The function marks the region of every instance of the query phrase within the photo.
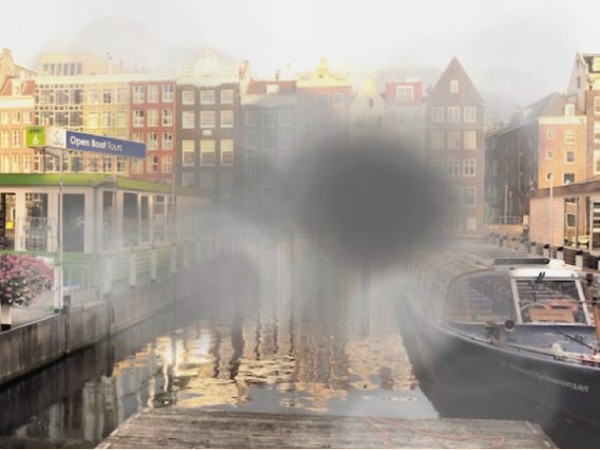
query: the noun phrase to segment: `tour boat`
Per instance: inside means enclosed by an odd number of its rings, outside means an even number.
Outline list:
[[[486,244],[471,243],[440,250],[419,252],[411,263],[410,276],[402,297],[402,310],[420,343],[421,355],[434,373],[471,387],[478,386],[501,397],[516,395],[524,396],[575,418],[600,426],[600,358],[597,308],[593,300],[593,276],[561,261],[531,256]]]

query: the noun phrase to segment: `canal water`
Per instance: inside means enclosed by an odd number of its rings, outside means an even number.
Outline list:
[[[517,399],[497,398],[493,392],[473,392],[464,386],[451,386],[427,371],[419,361],[412,337],[403,333],[401,309],[397,309],[398,291],[405,281],[399,269],[392,267],[369,271],[363,260],[333,261],[309,242],[297,239],[292,242],[260,242],[256,257],[224,256],[210,266],[197,269],[214,272],[214,282],[168,311],[16,382],[0,388],[0,448],[92,448],[130,416],[145,408],[193,408],[206,410],[260,412],[288,414],[321,414],[407,418],[461,417],[528,420],[541,424],[555,443],[564,448],[599,448],[600,431]]]
[[[0,392],[0,446],[5,447],[59,447],[92,448],[130,416],[143,408],[192,408],[290,414],[323,414],[404,418],[437,418],[438,414],[421,389],[416,379],[399,331],[394,306],[397,275],[392,271],[367,274],[361,261],[334,264],[315,246],[298,241],[261,244],[259,256],[253,259],[232,255],[223,257],[210,268],[218,274],[210,287],[198,292],[196,297],[156,317],[17,382],[4,386]]]

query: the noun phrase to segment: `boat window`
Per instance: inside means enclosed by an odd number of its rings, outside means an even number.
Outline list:
[[[464,322],[484,322],[490,320],[502,322],[508,319],[514,319],[514,307],[508,275],[494,272],[469,276],[457,281],[450,290],[445,307],[445,316],[450,320]]]
[[[586,323],[583,305],[579,298],[576,281],[571,279],[560,280],[540,279],[531,279],[525,280],[521,279],[516,281],[522,318],[524,323],[541,322],[566,323]]]

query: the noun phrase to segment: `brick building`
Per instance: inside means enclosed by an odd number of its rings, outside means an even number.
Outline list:
[[[484,189],[484,141],[483,137],[484,117],[484,101],[458,60],[454,57],[432,89],[426,101],[426,128],[425,153],[429,161],[448,175],[449,183],[446,194],[446,203],[450,209],[446,226],[449,233],[460,235],[477,235],[483,231]]]
[[[402,81],[390,81],[386,83],[384,97],[387,108],[387,126],[389,131],[400,138],[409,147],[413,147],[419,153],[423,151],[424,139],[425,117],[425,110],[423,93],[421,80],[416,79],[406,79]]]

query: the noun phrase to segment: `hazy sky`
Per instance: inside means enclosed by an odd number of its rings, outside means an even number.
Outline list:
[[[239,59],[249,59],[258,72],[269,73],[289,61],[300,71],[313,68],[321,56],[327,56],[334,67],[355,72],[382,70],[407,64],[443,69],[453,56],[457,56],[484,94],[505,96],[508,101],[521,106],[552,92],[565,90],[576,52],[600,52],[600,1],[596,0],[500,0],[404,0],[300,0],[261,1],[257,0],[76,0],[72,1],[2,0],[0,4],[0,46],[12,49],[14,58],[23,64],[34,66],[37,54],[42,49],[57,46],[77,48],[89,43],[94,50],[101,51],[105,47],[116,58],[128,60],[137,56],[151,65],[174,49],[201,46],[217,47]],[[121,18],[116,27],[107,18]],[[125,34],[119,45],[114,42]]]

